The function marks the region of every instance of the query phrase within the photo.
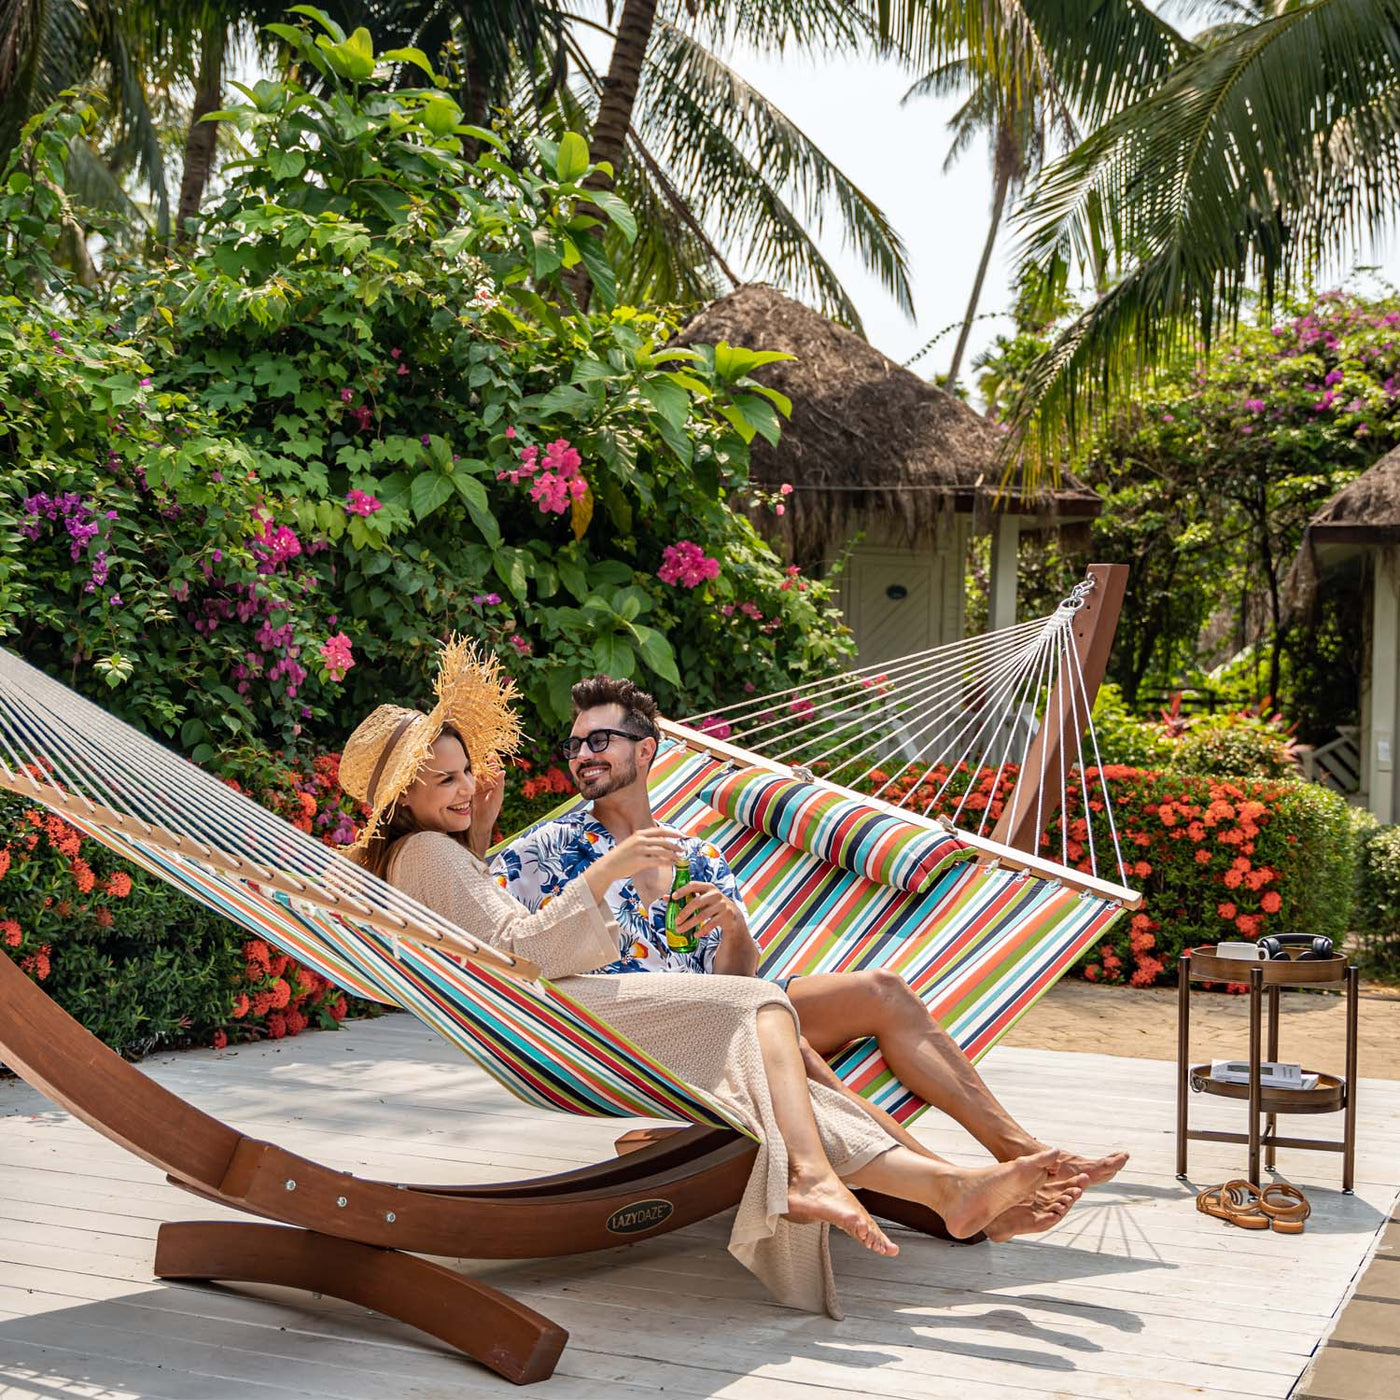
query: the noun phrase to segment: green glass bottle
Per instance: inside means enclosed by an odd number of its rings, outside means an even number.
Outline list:
[[[665,938],[669,951],[681,954],[694,953],[698,946],[698,940],[693,930],[679,931],[676,926],[683,903],[675,897],[675,892],[691,882],[689,856],[683,855],[675,869],[671,893],[668,899],[665,916]]]

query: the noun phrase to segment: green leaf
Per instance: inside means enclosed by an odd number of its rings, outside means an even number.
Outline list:
[[[771,445],[776,445],[780,437],[781,426],[777,411],[771,403],[755,395],[743,395],[736,399],[734,405],[744,416],[760,436]]]
[[[600,673],[620,678],[629,678],[636,670],[636,655],[630,642],[619,633],[608,633],[595,640],[592,650],[593,660]]]
[[[415,516],[420,521],[437,511],[451,497],[453,490],[453,480],[436,472],[424,471],[414,477],[410,493],[410,503]]]
[[[461,120],[462,110],[455,102],[445,97],[435,96],[429,100],[422,110],[420,118],[423,124],[433,135],[442,138],[452,133]]]
[[[364,82],[373,76],[375,64],[372,38],[368,30],[360,26],[342,43],[333,43],[324,36],[317,37],[316,43],[337,75],[352,82]]]
[[[574,385],[563,384],[557,386],[542,396],[534,396],[524,401],[527,405],[536,408],[541,417],[548,417],[560,413],[575,415],[593,404],[592,396],[584,390]]]
[[[690,414],[691,402],[689,395],[681,388],[665,379],[646,380],[637,386],[641,395],[676,429],[683,429]]]
[[[486,488],[479,479],[464,472],[457,471],[451,480],[462,497],[470,517],[488,545],[495,549],[501,544],[501,535],[498,523],[490,507]]]
[[[582,197],[590,200],[604,212],[629,245],[636,241],[638,230],[636,218],[628,204],[613,192],[600,190],[596,191],[590,190],[583,193]]]
[[[722,341],[714,346],[716,373],[727,382],[746,376],[756,369],[771,363],[793,360],[794,356],[788,353],[773,351],[756,351],[734,346]]]
[[[637,623],[632,629],[638,640],[642,658],[650,669],[674,685],[681,686],[681,680],[672,647],[663,634],[655,629]]]
[[[555,161],[555,175],[561,182],[568,183],[576,182],[587,170],[589,165],[589,155],[587,143],[582,136],[570,130],[564,134],[559,143]]]
[[[611,309],[617,302],[617,290],[616,273],[601,242],[593,234],[577,236],[576,246],[597,295],[605,309]]]
[[[380,62],[405,62],[413,64],[419,68],[431,79],[436,76],[431,63],[421,49],[410,47],[382,51],[379,56]]]
[[[527,600],[528,588],[528,578],[526,558],[523,551],[516,549],[497,549],[493,555],[493,566],[498,576],[514,596],[523,603]]]

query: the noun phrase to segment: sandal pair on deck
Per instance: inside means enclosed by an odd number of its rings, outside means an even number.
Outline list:
[[[1245,1229],[1272,1229],[1277,1232],[1296,1235],[1304,1232],[1304,1222],[1311,1213],[1311,1206],[1301,1189],[1288,1183],[1274,1183],[1262,1188],[1241,1178],[1201,1191],[1196,1198],[1197,1210]]]

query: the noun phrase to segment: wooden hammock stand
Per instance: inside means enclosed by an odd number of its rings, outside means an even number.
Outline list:
[[[417,1255],[494,1259],[541,1258],[600,1250],[676,1230],[738,1204],[757,1147],[734,1131],[691,1126],[600,1164],[533,1180],[496,1185],[425,1186],[360,1179],[242,1134],[157,1084],[103,1044],[64,1012],[7,957],[0,955],[0,1060],[60,1107],[167,1174],[169,1181],[195,1195],[273,1223],[188,1221],[160,1226],[153,1272],[160,1278],[282,1285],[334,1296],[402,1320],[459,1349],[513,1383],[524,1384],[550,1377],[567,1340],[566,1330],[501,1292]],[[1095,587],[1075,620],[1074,632],[1085,689],[1092,697],[1102,680],[1126,582],[1126,566],[1094,565]],[[1042,725],[1026,768],[1058,773],[1060,745],[1070,751],[1088,716],[1069,705],[1063,731]],[[859,1193],[874,1214],[947,1239],[941,1219],[929,1209],[869,1192]],[[1036,868],[1030,803],[1016,827],[993,833],[1004,860]],[[1049,744],[1043,770],[1038,750]]]

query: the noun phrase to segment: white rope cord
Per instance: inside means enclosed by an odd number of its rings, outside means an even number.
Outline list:
[[[999,787],[1002,776],[1009,760],[1016,737],[1015,726],[1022,708],[1029,702],[1032,716],[1039,712],[1042,687],[1038,681],[1030,697],[1021,700],[1013,711],[1004,747],[990,787],[989,798],[978,826],[978,834],[982,835],[991,810],[991,801]],[[1029,752],[1029,746],[1033,742],[1034,724],[1028,724],[1022,751],[1022,767]]]
[[[743,727],[740,732],[745,741],[775,728],[782,728],[787,736],[818,729],[845,714],[852,714],[857,723],[870,708],[884,709],[894,697],[910,693],[921,693],[927,687],[975,662],[986,663],[983,659],[1014,651],[1016,643],[1003,641],[1004,633],[991,634],[978,645],[971,645],[960,667],[937,666],[929,665],[902,677],[897,685],[891,686],[882,681],[882,688],[874,693],[864,677],[856,679],[857,693],[839,688],[821,702],[805,701],[814,717],[796,728],[790,728],[792,717],[766,706],[757,717],[772,716],[759,725]],[[794,692],[783,693],[790,696],[789,707],[804,701]],[[859,701],[859,708],[853,711],[848,704],[852,700]],[[825,712],[835,710],[835,716],[823,718]],[[743,720],[732,720],[735,725],[744,724]]]
[[[1111,839],[1121,883],[1126,884],[1128,875],[1119,837],[1096,734],[1092,711],[1079,657],[1076,648],[1072,658],[1081,692],[1084,696],[1088,722],[1087,726]],[[1085,791],[1086,818],[1092,830],[1092,821],[1088,811],[1088,784],[1086,776]]]
[[[1092,814],[1089,808],[1089,787],[1082,743],[1082,728],[1079,721],[1084,698],[1080,690],[1075,687],[1075,670],[1067,655],[1063,664],[1070,697],[1070,707],[1073,718],[1071,726],[1074,738],[1076,760],[1080,777],[1087,842],[1091,874],[1098,876],[1098,865],[1093,832]],[[1063,808],[1062,824],[1067,830],[1069,823],[1068,805]],[[1077,648],[1068,649],[1077,654]]]
[[[969,645],[1012,635],[1043,626],[1046,619],[1037,618],[963,641],[947,643],[902,657],[888,663],[874,663],[846,672],[837,683],[859,686],[860,678],[888,672],[891,668],[915,665],[946,654],[951,658],[965,653]],[[794,697],[813,689],[828,688],[833,684],[833,677],[824,677],[799,685],[748,698],[725,707],[706,711],[703,715],[691,716],[686,722],[707,717],[732,716],[741,711],[763,708],[768,701]]]
[[[1026,671],[1023,679],[1007,705],[1003,708],[987,707],[988,720],[997,722],[1001,714],[1016,715],[1026,705],[1038,706],[1038,698],[1043,687],[1040,678],[1045,667],[1038,658]],[[1057,635],[1055,628],[1048,628],[1043,635],[1037,658],[1054,653]],[[975,785],[970,781],[959,798],[951,817],[954,824],[958,823]],[[925,813],[940,799],[956,771],[955,767],[949,773]],[[1014,740],[1014,729],[1007,735],[1007,751]],[[983,809],[983,823],[990,808],[990,799]],[[983,830],[979,824],[978,835]]]
[[[296,884],[302,877],[350,905],[399,927],[422,929],[450,944],[483,953],[490,960],[514,967],[517,959],[470,938],[446,920],[245,797],[8,653],[0,650],[0,728],[17,777],[42,801],[46,790],[60,812],[65,795],[96,802],[149,831],[149,822],[164,827],[176,838],[214,849],[227,864],[250,867],[247,873],[256,883],[259,864]],[[38,780],[25,772],[30,763],[45,770],[47,760],[66,787]]]
[[[974,744],[989,715],[996,717],[995,701],[1032,663],[1044,637],[1038,637],[986,674],[968,678],[948,702],[938,710],[918,732],[920,737],[927,733],[928,737],[900,772],[927,762],[925,772],[909,791],[914,792],[971,728]],[[898,771],[884,782],[876,794],[880,797],[899,777]],[[965,692],[968,688],[982,697],[967,704]],[[939,726],[946,714],[950,717],[947,734],[940,733]],[[862,779],[871,777],[880,765],[876,765],[862,774]]]
[[[1012,789],[1011,808],[1007,823],[1014,829],[1017,814],[1019,810],[1021,793],[1025,785],[1022,780],[1029,760],[1030,749],[1035,740],[1037,730],[1043,728],[1046,716],[1040,716],[1040,697],[1042,687],[1038,682],[1036,692],[1036,701],[1032,711],[1031,721],[1028,725],[1018,767],[1018,778]],[[1045,704],[1048,712],[1048,693]]]
[[[913,709],[895,720],[907,743],[915,746],[915,752],[907,761],[905,767],[920,762],[927,744],[919,745],[925,734],[931,735],[930,743],[937,742],[937,726],[944,717],[962,712],[967,691],[991,684],[1009,668],[1021,665],[1028,650],[1024,646],[998,659],[986,675],[970,674],[953,676],[944,684],[928,688],[920,698],[929,702],[922,710]],[[839,772],[893,741],[890,735],[876,731],[875,738],[830,771]],[[844,745],[837,744],[803,761],[810,767],[839,751]],[[884,765],[877,762],[860,774],[855,783],[868,779]]]
[[[1048,627],[1038,640],[1035,656],[1022,674],[1011,679],[980,711],[982,718],[971,734],[961,754],[949,765],[948,772],[936,792],[923,809],[923,815],[927,816],[941,799],[958,771],[968,760],[974,749],[984,727],[996,720],[1001,711],[1000,707],[1004,698],[1017,692],[1018,687],[1024,685],[1038,665],[1038,659],[1046,647],[1053,645],[1053,632]],[[925,777],[933,772],[931,767]]]

